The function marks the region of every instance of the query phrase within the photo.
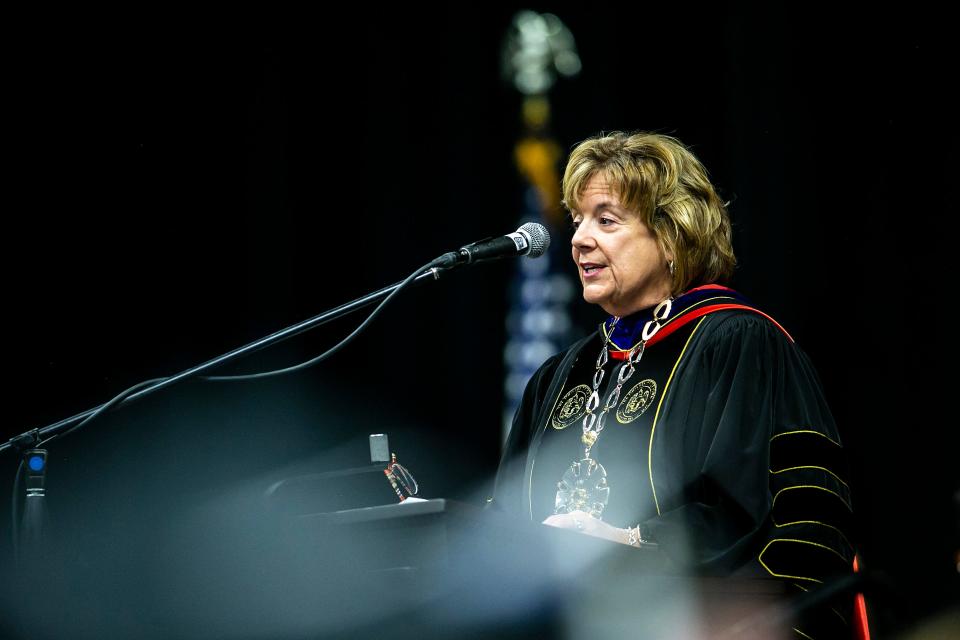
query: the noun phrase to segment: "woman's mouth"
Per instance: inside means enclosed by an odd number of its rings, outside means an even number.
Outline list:
[[[601,271],[605,268],[605,265],[601,265],[596,263],[581,263],[581,268],[584,279],[588,279],[593,278],[598,276]]]

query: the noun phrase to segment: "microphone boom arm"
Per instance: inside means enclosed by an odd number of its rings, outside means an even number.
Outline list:
[[[142,382],[128,389],[107,402],[45,427],[32,429],[0,444],[0,453],[9,448],[26,449],[48,440],[101,412],[128,405],[153,393],[218,367],[327,323],[385,298],[402,286],[431,279],[438,280],[440,271],[478,262],[511,256],[524,255],[534,258],[543,255],[550,243],[549,233],[542,224],[527,222],[513,233],[472,243],[463,247],[459,251],[445,253],[423,267],[420,274],[374,292],[269,335],[169,377]]]
[[[127,396],[112,406],[111,410],[131,404],[153,393],[188,379],[205,373],[213,369],[337,319],[343,316],[382,300],[400,286],[403,282],[399,282],[361,297],[269,335],[169,377],[160,380]],[[9,448],[25,449],[30,448],[43,441],[53,437],[99,411],[108,403],[104,403],[70,417],[44,427],[32,429],[12,438],[7,442],[0,444],[0,453]],[[440,262],[444,255],[414,279],[411,284],[418,283],[428,280],[438,280],[444,267]]]

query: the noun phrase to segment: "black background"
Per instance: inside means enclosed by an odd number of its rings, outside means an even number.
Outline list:
[[[6,438],[81,411],[144,379],[169,374],[394,281],[443,251],[515,228],[522,186],[511,156],[521,130],[520,95],[500,78],[499,47],[515,8],[347,8],[301,16],[111,16],[115,28],[90,15],[26,25],[11,46],[6,94],[8,167],[5,212]],[[955,579],[958,480],[946,312],[953,266],[955,199],[953,48],[942,38],[944,17],[916,5],[897,14],[727,7],[700,11],[591,3],[589,7],[550,7],[573,31],[584,67],[578,78],[560,80],[551,94],[554,136],[564,149],[599,131],[643,129],[673,134],[692,146],[731,205],[739,267],[734,284],[787,327],[817,366],[850,454],[861,551],[867,563],[888,573],[904,596],[900,607],[875,613],[880,631],[898,629],[934,609]],[[366,462],[366,434],[383,430],[428,495],[478,502],[488,490],[499,453],[507,286],[513,265],[502,263],[465,271],[403,295],[348,349],[310,372],[283,380],[225,385],[189,383],[106,418],[51,446],[48,501],[55,524],[84,549],[108,548],[122,537],[129,553],[187,497],[298,470],[357,466]],[[352,317],[249,359],[235,370],[258,370],[307,359],[346,334],[358,320]],[[7,488],[17,465],[9,451],[0,461]],[[600,311],[578,310],[593,322]]]

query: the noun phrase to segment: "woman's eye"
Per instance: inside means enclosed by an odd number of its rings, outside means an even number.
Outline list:
[[[599,220],[600,224],[603,225],[612,224],[613,222],[614,221],[610,218],[603,216],[601,216]]]

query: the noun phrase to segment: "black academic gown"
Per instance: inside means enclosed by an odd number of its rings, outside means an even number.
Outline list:
[[[851,570],[854,549],[850,540],[851,506],[839,436],[811,362],[780,327],[765,316],[749,309],[726,309],[698,317],[648,349],[622,393],[637,387],[630,400],[622,395],[620,416],[610,415],[590,455],[606,467],[610,481],[610,501],[602,519],[619,528],[638,524],[678,566],[694,573],[767,576],[784,580],[793,589],[804,592]],[[597,355],[606,338],[599,331],[547,360],[530,380],[515,417],[500,466],[492,502],[498,508],[538,522],[553,512],[556,484],[565,468],[583,453],[581,443],[584,388],[591,389]],[[848,611],[837,608],[805,626],[814,638],[846,634]],[[602,389],[604,398],[617,374],[610,361]]]

